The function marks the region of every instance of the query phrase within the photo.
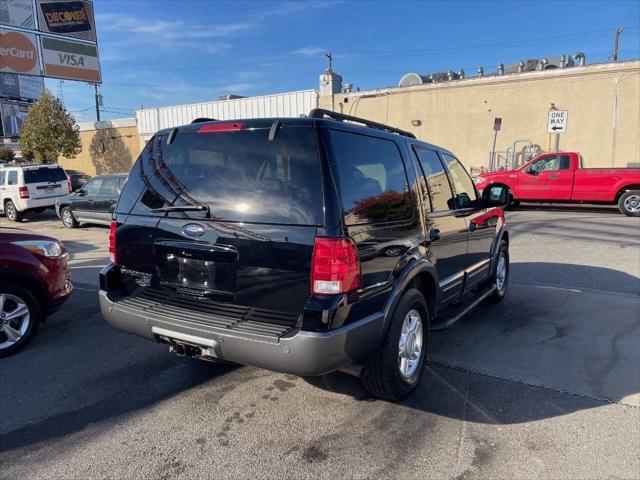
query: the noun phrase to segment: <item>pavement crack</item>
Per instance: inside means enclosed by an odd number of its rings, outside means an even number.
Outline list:
[[[437,361],[428,361],[428,366],[434,366],[469,374],[478,375],[493,379],[505,381],[517,384],[546,390],[567,395],[570,395],[593,400],[600,401],[604,403],[613,404],[631,408],[640,409],[640,405],[634,405],[615,400],[608,398],[564,390],[557,388],[544,385],[535,384],[501,376],[466,368]]]

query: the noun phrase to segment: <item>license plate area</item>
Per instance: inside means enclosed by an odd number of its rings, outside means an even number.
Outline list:
[[[237,276],[238,252],[234,247],[191,242],[159,240],[154,243],[154,253],[156,261],[156,276],[159,284],[173,289],[183,294],[213,298],[228,301],[233,300]]]

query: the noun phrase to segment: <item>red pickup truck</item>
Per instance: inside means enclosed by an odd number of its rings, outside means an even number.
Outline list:
[[[506,170],[480,174],[476,180],[476,185],[479,191],[488,191],[487,187],[497,185],[506,186],[509,190],[513,202],[585,203],[594,204],[617,204],[620,211],[627,216],[640,217],[640,168],[582,168],[582,157],[577,152],[558,152],[540,155],[516,170]]]

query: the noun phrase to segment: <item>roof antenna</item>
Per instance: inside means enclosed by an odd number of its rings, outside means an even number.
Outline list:
[[[325,55],[328,60],[329,65],[327,71],[328,72],[332,72],[332,59],[333,61],[332,53],[330,52],[326,52]]]

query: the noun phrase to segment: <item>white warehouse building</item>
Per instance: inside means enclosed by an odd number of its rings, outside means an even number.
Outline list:
[[[196,118],[210,118],[218,120],[226,120],[246,118],[295,117],[305,115],[318,106],[318,92],[313,89],[269,95],[222,100],[192,104],[138,110],[135,115],[141,147],[159,130],[191,123]]]

